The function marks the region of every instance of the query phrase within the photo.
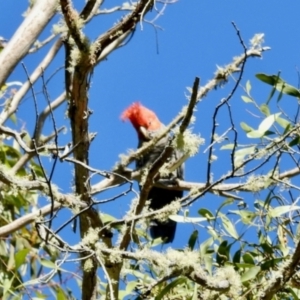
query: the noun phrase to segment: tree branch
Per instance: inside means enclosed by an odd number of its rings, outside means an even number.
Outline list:
[[[6,120],[16,111],[21,101],[30,88],[32,83],[33,85],[41,75],[47,68],[54,58],[62,45],[62,39],[58,39],[53,45],[45,56],[42,61],[33,72],[30,77],[22,86],[9,102],[6,105],[6,109],[2,110],[0,117],[0,125],[3,125]],[[0,57],[0,63],[3,56],[3,52],[2,51]],[[39,0],[38,2],[43,2],[43,0]],[[55,2],[55,0],[50,0]],[[1,71],[0,76],[1,78]]]
[[[80,51],[84,52],[87,50],[87,46],[84,41],[85,37],[81,29],[82,24],[80,24],[80,17],[78,13],[72,6],[72,1],[68,0],[60,0],[60,5],[64,18],[69,30],[68,32],[70,35],[74,40],[76,44],[76,45]]]
[[[57,0],[37,0],[27,16],[1,53],[0,58],[1,71],[0,74],[0,87],[4,84],[7,79],[9,75],[22,58],[27,54],[31,46],[37,38],[41,32],[51,19],[54,15],[56,10],[57,4]],[[0,118],[0,124],[4,124],[2,118]]]

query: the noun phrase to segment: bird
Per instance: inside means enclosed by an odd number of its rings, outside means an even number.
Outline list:
[[[143,145],[161,132],[165,127],[154,112],[141,104],[140,102],[135,102],[122,112],[121,119],[124,121],[129,120],[133,126],[137,133],[138,139],[138,148],[142,147]],[[148,198],[150,202],[149,207],[152,210],[156,210],[160,209],[183,196],[183,191],[175,190],[170,190],[159,187],[152,187],[149,192]],[[162,221],[163,220],[153,219],[150,223],[150,234],[153,239],[161,238],[164,244],[173,242],[175,235],[177,223],[170,219]],[[147,165],[154,163],[161,154],[169,142],[169,136],[166,136],[159,141],[149,152],[136,160],[136,165],[137,169],[142,168]],[[160,179],[183,179],[183,165],[174,170],[171,174],[160,176]],[[169,163],[177,161],[180,156],[180,150],[174,150],[171,157],[169,159]]]

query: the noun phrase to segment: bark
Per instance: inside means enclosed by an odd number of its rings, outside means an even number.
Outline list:
[[[72,87],[69,108],[69,115],[71,123],[73,145],[77,145],[74,149],[74,158],[88,165],[89,163],[88,154],[90,143],[88,133],[88,99],[87,95],[88,85],[88,77],[90,69],[86,65],[83,57],[75,69],[73,77]],[[80,196],[81,200],[90,203],[90,191],[89,172],[86,168],[79,164],[75,164],[75,193]],[[85,259],[82,263],[83,271],[82,294],[82,299],[96,299],[97,275],[96,277],[97,267],[95,262],[93,259],[93,267],[88,271],[84,270]],[[89,210],[80,215],[80,234],[82,239],[85,236],[92,221]]]

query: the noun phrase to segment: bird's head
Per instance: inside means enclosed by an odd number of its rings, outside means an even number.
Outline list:
[[[139,138],[144,140],[148,140],[151,139],[151,132],[155,132],[159,130],[163,127],[163,125],[158,118],[154,112],[143,106],[138,102],[136,102],[131,105],[122,113],[121,118],[123,121],[128,120],[130,121],[137,132]]]

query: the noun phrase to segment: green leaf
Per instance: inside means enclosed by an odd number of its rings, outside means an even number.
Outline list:
[[[229,245],[228,247],[228,243],[227,241],[223,241],[220,245],[217,252],[216,259],[217,263],[220,265],[225,265],[223,264],[229,260],[229,253],[231,246]]]
[[[270,101],[273,97],[276,91],[275,85],[274,85],[268,98],[267,103],[268,105]],[[276,79],[276,84],[277,82],[277,81],[280,75],[280,72],[278,72]],[[282,93],[281,94],[282,96]]]
[[[188,247],[192,250],[194,249],[196,242],[198,238],[198,230],[194,230],[189,239],[188,243]]]
[[[126,290],[120,290],[119,293],[119,299],[129,299],[128,296],[130,296],[132,292],[136,287],[139,283],[138,281],[132,281],[126,284]]]
[[[281,90],[278,96],[277,101],[278,102],[282,99],[283,95],[282,91]]]
[[[13,245],[11,244],[9,248],[9,259],[7,264],[7,268],[8,270],[12,270],[15,266],[15,262],[14,249]]]
[[[241,258],[241,249],[240,249],[236,251],[233,257],[233,262],[235,263],[239,263]]]
[[[241,96],[242,100],[246,103],[253,103],[254,101],[250,98],[246,96]]]
[[[264,251],[267,255],[268,254],[273,255],[274,251],[274,248],[268,243],[261,243],[261,247]]]
[[[223,202],[218,208],[216,215],[217,216],[223,207],[228,206],[226,205],[231,205],[234,201],[234,199],[232,198],[226,198]]]
[[[209,226],[207,226],[207,233],[211,235],[214,239],[219,239],[220,237],[218,233],[213,227]]]
[[[37,176],[38,177],[44,177],[44,174],[42,169],[41,166],[32,160],[30,162],[30,166],[34,172]]]
[[[300,143],[300,138],[298,135],[296,138],[292,140],[289,144],[290,147],[292,147],[296,145],[299,145]]]
[[[261,74],[256,74],[256,77],[262,81],[266,83],[275,87],[279,92],[295,97],[300,97],[300,91],[296,88],[290,85],[276,75],[268,75],[260,73]]]
[[[257,215],[257,214],[251,211],[247,210],[230,210],[229,212],[236,214],[241,216],[241,219],[244,224],[249,225]]]
[[[273,85],[277,84],[277,83],[279,79],[280,78],[276,75],[268,75],[261,73],[259,73],[255,75],[258,79],[268,84],[273,86]]]
[[[235,159],[239,158],[243,159],[245,156],[250,155],[254,153],[255,153],[256,149],[256,147],[254,146],[250,146],[252,147],[243,148],[236,151],[235,152]]]
[[[289,293],[291,293],[292,298],[291,299],[295,300],[299,300],[299,296],[298,298],[299,295],[297,290],[299,289],[298,285],[297,288],[298,289],[294,291],[292,288],[288,287],[286,288]],[[296,293],[297,291],[297,295]]]
[[[204,260],[205,269],[206,269],[208,273],[212,276],[213,268],[213,267],[215,264],[214,258],[212,253],[211,255],[206,255],[203,260]]]
[[[260,124],[257,130],[252,131],[248,133],[247,132],[247,137],[252,138],[260,138],[264,136],[265,134],[270,128],[274,123],[276,120],[276,118],[282,113],[276,113],[278,114],[273,114],[265,118]]]
[[[203,208],[202,208],[198,210],[198,214],[206,218],[207,219],[215,219],[214,215],[207,209]]]
[[[127,282],[126,289],[127,294],[130,294],[136,287],[139,283],[138,281],[132,281],[128,283]]]
[[[67,299],[63,291],[60,287],[58,287],[56,293],[56,299],[59,300],[65,300]]]
[[[3,145],[1,150],[8,156],[12,158],[19,159],[21,157],[21,153],[16,149],[8,145]]]
[[[36,290],[35,293],[37,296],[38,297],[33,297],[33,299],[39,299],[39,300],[43,299],[47,299],[48,297],[48,295],[42,294],[40,291]]]
[[[233,238],[238,239],[239,237],[239,236],[236,230],[234,225],[233,224],[224,214],[220,213],[219,214],[223,223],[223,225],[225,229]]]
[[[243,130],[247,133],[252,131],[255,130],[244,122],[241,122],[240,125]]]
[[[285,82],[281,83],[283,84],[277,84],[276,89],[277,89],[283,93],[291,96],[299,98],[300,97],[300,93],[298,89],[293,86],[290,85]]]
[[[260,107],[260,110],[264,115],[269,116],[270,115],[270,111],[268,105],[264,104],[263,103]]]
[[[41,264],[42,265],[47,268],[54,269],[56,269],[57,268],[55,264],[51,261],[42,259],[40,262]]]
[[[8,255],[8,251],[6,243],[4,242],[4,238],[3,240],[0,240],[0,255],[4,257]]]
[[[281,206],[274,208],[269,208],[269,213],[270,217],[274,218],[277,217],[281,216],[283,214],[296,210],[300,209],[300,206],[288,205],[284,205],[286,206]]]
[[[253,264],[241,263],[236,263],[235,266],[236,266],[240,269],[252,268],[253,266]]]
[[[287,126],[291,125],[290,124],[290,122],[282,118],[278,117],[277,116],[276,121],[284,130]]]
[[[191,300],[198,300],[199,299],[198,296],[198,292],[200,287],[196,282],[194,285],[193,294]]]
[[[264,136],[268,136],[273,135],[276,133],[273,131],[267,130],[264,135]]]
[[[282,262],[284,260],[281,258],[276,258],[268,260],[261,264],[261,269],[265,271],[268,270],[275,268],[275,267],[279,265],[278,264]]]
[[[247,94],[250,94],[251,88],[251,84],[249,80],[247,80],[246,84],[246,88]]]
[[[30,250],[31,249],[23,249],[19,251],[15,254],[15,268],[17,269],[23,264],[24,264],[26,257]]]
[[[253,265],[251,266],[255,265],[254,259],[253,259],[252,255],[248,252],[246,252],[243,256],[243,260],[246,264]]]
[[[234,148],[234,144],[226,144],[228,145],[224,145],[219,149],[222,150],[232,150]]]
[[[282,114],[280,113],[275,113],[277,114],[270,115],[261,122],[258,128],[258,131],[265,133],[268,129],[269,130],[276,120],[276,118],[280,115]]]
[[[255,278],[257,275],[261,270],[261,268],[257,266],[255,266],[249,269],[243,274],[242,273],[241,280],[243,282],[245,282]]]
[[[210,247],[212,246],[214,240],[212,237],[203,242],[200,246],[200,252],[202,257],[203,257],[207,254]]]
[[[4,279],[3,284],[3,298],[5,299],[9,299],[8,297],[6,298],[5,296],[8,296],[7,293],[11,288],[13,281],[15,278],[15,276],[13,276],[10,280],[7,278]]]
[[[155,300],[159,300],[163,299],[163,297],[167,295],[172,289],[178,285],[183,284],[186,282],[186,278],[181,277],[177,279],[176,279],[166,286],[155,298]]]
[[[290,122],[284,129],[283,135],[287,134],[292,128],[292,124]]]

